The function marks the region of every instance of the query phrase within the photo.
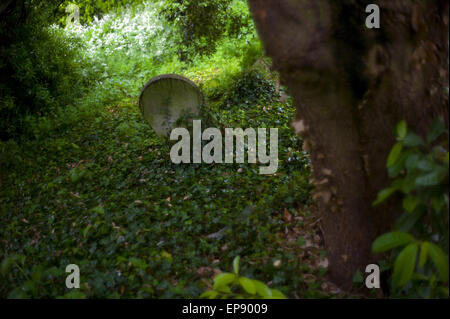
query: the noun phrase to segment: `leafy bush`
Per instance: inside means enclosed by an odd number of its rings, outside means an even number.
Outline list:
[[[61,25],[66,26],[66,20],[68,13],[71,11],[67,9],[70,5],[74,4],[78,7],[79,11],[79,15],[80,23],[87,25],[93,22],[96,17],[100,18],[111,11],[115,11],[120,12],[130,6],[134,6],[138,4],[142,3],[142,0],[66,0],[59,6],[57,11],[59,17],[58,21]]]
[[[260,40],[256,38],[249,41],[248,45],[245,49],[242,60],[241,67],[244,70],[251,68],[258,60],[263,58],[264,54]]]
[[[389,176],[394,179],[390,186],[380,192],[373,205],[377,205],[383,202],[394,193],[401,193],[404,213],[395,224],[393,232],[385,234],[376,239],[373,245],[373,252],[379,252],[392,251],[393,263],[393,271],[391,282],[392,296],[426,297],[430,298],[443,297],[448,298],[449,262],[448,258],[449,240],[449,213],[448,180],[449,161],[448,142],[449,133],[442,119],[438,119],[433,122],[425,140],[408,129],[404,120],[397,125],[397,142],[393,147],[387,159],[387,165]]]
[[[46,112],[71,103],[76,98],[81,96],[91,80],[92,74],[83,69],[90,70],[89,63],[84,58],[81,52],[82,42],[76,37],[68,37],[61,29],[53,27],[47,27],[44,22],[31,19],[16,27],[13,37],[8,38],[0,47],[0,112],[2,116],[0,123],[0,138],[5,139],[23,131],[24,119],[26,115],[35,114],[41,115]],[[7,28],[2,32],[13,32]]]
[[[161,9],[160,14],[164,19],[175,26],[177,31],[178,53],[182,60],[188,60],[198,54],[203,55],[203,54],[210,55],[216,51],[216,43],[226,36],[244,36],[247,31],[251,32],[252,28],[252,22],[246,2],[241,0],[167,0]]]
[[[238,256],[233,259],[233,273],[228,273],[226,272],[218,274],[214,279],[213,289],[205,292],[200,295],[200,298],[207,298],[211,299],[218,298],[255,299],[253,298],[264,299],[285,299],[285,297],[279,290],[270,288],[261,281],[250,279],[244,276],[239,276],[239,267],[240,257]]]
[[[251,106],[258,102],[273,102],[275,97],[277,96],[275,89],[274,83],[266,78],[266,77],[262,72],[257,69],[251,69],[244,72],[240,76],[235,78],[235,81],[231,89],[228,93],[226,100],[226,105],[236,105]]]

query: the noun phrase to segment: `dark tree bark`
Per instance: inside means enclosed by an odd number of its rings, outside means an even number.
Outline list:
[[[377,1],[351,0],[249,0],[252,13],[267,54],[272,58],[274,68],[280,72],[282,83],[289,88],[297,108],[297,116],[293,126],[304,138],[304,148],[310,152],[316,189],[314,196],[318,204],[322,228],[330,262],[330,273],[332,280],[344,288],[350,288],[353,275],[358,268],[364,271],[366,265],[377,260],[371,252],[371,244],[378,235],[389,230],[400,209],[395,199],[375,209],[371,204],[379,191],[387,186],[386,158],[394,142],[393,131],[397,122],[404,119],[413,130],[423,135],[432,118],[443,115],[448,127],[448,96],[444,89],[448,86],[448,1],[381,0]],[[365,8],[370,3],[377,3],[381,9],[381,29],[369,29],[365,27]]]

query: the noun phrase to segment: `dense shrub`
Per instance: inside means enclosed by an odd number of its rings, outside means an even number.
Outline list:
[[[260,71],[256,69],[251,69],[244,72],[236,78],[231,90],[228,94],[226,101],[227,105],[253,105],[258,102],[272,102],[277,95],[274,83],[270,80]]]
[[[82,43],[75,37],[68,37],[61,29],[47,26],[45,18],[39,18],[31,12],[24,21],[17,25],[12,22],[7,23],[0,33],[2,40],[0,47],[0,138],[5,139],[23,131],[23,120],[26,115],[33,114],[41,115],[44,113],[69,104],[77,97],[81,96],[90,78],[88,70],[90,69],[80,50]],[[38,10],[38,8],[30,7],[29,10]]]
[[[425,140],[409,129],[404,121],[400,122],[397,127],[397,142],[392,149],[387,160],[387,165],[389,176],[394,179],[390,186],[379,193],[378,197],[374,204],[378,205],[395,193],[401,194],[403,201],[403,213],[395,224],[392,232],[380,236],[373,244],[373,251],[378,252],[391,251],[391,257],[385,269],[393,268],[392,275],[389,280],[391,289],[390,294],[394,297],[436,298],[448,298],[449,263],[448,259],[449,241],[449,218],[448,177],[449,165],[448,140],[449,134],[442,119],[437,119],[432,124]]]
[[[252,33],[253,29],[253,23],[250,16],[246,1],[238,0],[166,0],[165,5],[161,8],[160,15],[167,21],[176,27],[178,37],[178,41],[177,51],[182,60],[189,60],[194,56],[198,54],[202,55],[204,54],[209,55],[215,52],[217,43],[226,36],[233,37],[245,37],[247,33]]]

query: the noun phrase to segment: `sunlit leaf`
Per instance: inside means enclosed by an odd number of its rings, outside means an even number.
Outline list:
[[[272,297],[272,293],[270,288],[262,282],[257,280],[253,280],[253,283],[255,287],[256,291],[257,294],[264,298],[268,298]]]
[[[248,278],[244,277],[240,277],[239,280],[240,285],[242,286],[247,293],[252,294],[252,295],[256,293],[256,288],[252,280]]]
[[[216,289],[227,285],[231,283],[236,279],[236,275],[231,273],[221,273],[216,276],[213,281],[214,281],[214,283],[213,288]]]
[[[271,289],[272,297],[269,299],[286,299],[285,295],[278,290],[276,289]]]
[[[206,291],[199,296],[199,298],[205,298],[214,299],[216,296],[217,298],[218,292],[213,290],[209,290],[207,291]]]

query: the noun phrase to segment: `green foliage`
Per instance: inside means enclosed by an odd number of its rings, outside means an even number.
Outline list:
[[[245,70],[252,68],[258,61],[262,61],[268,58],[264,56],[264,54],[261,43],[258,38],[254,38],[247,42],[248,43],[243,54],[243,58],[242,60],[241,67],[244,71]]]
[[[182,60],[190,59],[197,54],[204,54],[209,55],[215,52],[217,42],[226,36],[231,37],[243,37],[247,34],[253,32],[253,25],[246,2],[242,0],[166,0],[164,6],[161,10],[161,16],[170,23],[175,25],[178,33],[178,53]]]
[[[213,289],[203,292],[200,296],[200,298],[207,298],[211,299],[218,298],[231,299],[229,298],[240,299],[285,299],[285,296],[279,290],[270,288],[265,284],[258,280],[253,280],[239,274],[239,267],[240,257],[238,256],[233,259],[233,273],[221,273],[214,277]]]
[[[22,279],[21,285],[10,291],[7,297],[12,299],[35,298],[39,298],[46,285],[64,284],[61,278],[63,278],[64,271],[55,267],[52,267],[45,269],[40,265],[34,266],[31,270],[26,272],[26,256],[19,254],[12,254],[4,258],[0,266],[0,273],[1,277],[7,277],[7,274],[16,271]],[[80,293],[76,298],[81,298],[85,294]]]
[[[101,19],[103,16],[111,11],[114,11],[120,14],[123,10],[130,7],[134,7],[142,3],[142,0],[67,0],[62,3],[58,6],[57,13],[58,21],[62,26],[66,26],[66,22],[67,16],[74,10],[69,7],[74,4],[78,7],[80,23],[83,24],[89,24],[93,22],[95,18]]]
[[[83,56],[80,51],[83,43],[76,37],[69,37],[60,29],[53,27],[48,27],[45,18],[53,7],[31,6],[30,2],[25,3],[30,6],[28,16],[24,21],[17,25],[12,21],[0,31],[0,36],[3,40],[0,46],[0,112],[2,116],[0,122],[0,138],[6,139],[24,131],[26,115],[37,114],[41,115],[68,105],[81,96],[92,83],[94,72],[88,71],[92,65]]]
[[[231,89],[227,94],[225,102],[228,107],[232,105],[239,105],[247,108],[254,105],[258,102],[265,103],[271,103],[279,96],[275,91],[275,86],[273,82],[267,79],[263,73],[257,69],[251,69],[242,73],[242,74],[235,78],[234,83]]]
[[[81,38],[80,52],[91,64],[83,64],[96,78],[82,96],[65,108],[61,105],[53,112],[41,116],[31,115],[24,119],[25,134],[0,143],[0,224],[4,225],[0,231],[0,261],[16,254],[25,256],[22,271],[14,265],[1,275],[0,296],[63,298],[191,298],[199,296],[204,289],[202,268],[211,266],[224,269],[238,255],[244,256],[249,263],[240,267],[239,272],[266,282],[270,280],[290,297],[296,292],[303,297],[317,297],[322,275],[314,268],[300,264],[295,254],[282,248],[283,232],[286,226],[280,213],[286,208],[292,215],[306,213],[297,206],[306,207],[310,204],[309,157],[301,149],[302,139],[294,134],[290,126],[295,114],[293,104],[265,101],[265,94],[247,92],[256,96],[254,108],[243,109],[239,104],[222,107],[235,89],[234,80],[244,73],[241,67],[247,45],[247,37],[225,38],[219,41],[214,55],[194,57],[190,65],[180,61],[171,50],[174,45],[170,27],[163,25],[157,18],[158,6],[144,4],[140,10],[109,14],[87,26],[78,26],[63,30],[67,38]],[[276,176],[259,176],[257,165],[245,164],[221,165],[173,165],[168,157],[169,145],[153,133],[140,114],[136,101],[141,87],[150,77],[164,73],[178,73],[193,79],[209,97],[220,91],[203,110],[205,123],[213,123],[219,127],[279,127],[279,168]],[[65,273],[51,278],[44,276],[33,284],[39,289],[19,294],[32,276],[36,268],[64,270],[69,262],[79,265],[81,273],[81,287],[77,296],[69,292],[64,285]],[[306,285],[303,274],[313,274],[318,279]],[[274,267],[272,260],[282,260],[284,267]]]
[[[79,264],[81,272],[81,292],[88,297],[147,297],[158,298],[198,296],[204,288],[197,270],[212,265],[223,268],[230,264],[234,256],[241,255],[252,263],[239,271],[251,277],[266,281],[271,280],[286,292],[299,291],[303,273],[314,273],[313,269],[301,267],[297,258],[280,247],[281,233],[286,228],[279,211],[287,208],[293,215],[298,203],[309,205],[308,158],[300,151],[301,143],[288,126],[295,112],[292,106],[286,106],[280,129],[280,164],[277,176],[260,176],[256,165],[173,165],[168,157],[169,147],[151,131],[141,116],[135,103],[123,103],[103,106],[102,111],[93,113],[73,113],[79,119],[63,130],[55,129],[38,131],[39,140],[31,139],[13,140],[0,144],[0,159],[2,187],[0,193],[0,222],[3,226],[0,232],[2,251],[5,255],[18,254],[26,256],[22,270],[30,277],[35,267],[64,269],[68,263]],[[244,127],[281,119],[275,107],[256,122],[241,116],[235,109],[216,112],[219,124],[239,123]],[[6,297],[15,289],[24,285],[28,280],[16,266],[1,277],[0,295]],[[52,281],[38,281],[39,289],[35,297],[51,297],[64,296],[68,293],[64,284],[65,275],[60,275]],[[276,259],[283,260],[284,267],[276,268],[266,261]],[[53,118],[51,124],[57,128],[66,118]],[[296,155],[298,159],[288,161]]]
[[[373,242],[373,252],[379,252],[392,251],[392,257],[394,261],[391,282],[393,296],[425,297],[429,298],[444,297],[448,298],[449,259],[447,254],[449,247],[449,214],[448,181],[449,158],[448,147],[448,131],[445,127],[444,121],[440,118],[433,121],[425,140],[409,130],[405,121],[398,123],[396,131],[397,142],[393,147],[388,157],[387,164],[389,176],[394,179],[391,186],[379,193],[374,205],[380,204],[395,193],[401,193],[404,213],[395,224],[393,232],[382,235]]]
[[[51,75],[72,86],[65,99],[58,97],[67,87],[56,90],[49,86],[50,106],[40,105],[22,119],[23,134],[0,142],[0,259],[9,267],[0,276],[0,297],[71,298],[195,298],[204,290],[204,280],[213,276],[202,271],[206,268],[225,269],[237,255],[245,257],[246,264],[233,263],[235,272],[266,282],[270,281],[289,297],[319,297],[323,272],[298,260],[300,248],[295,241],[289,249],[283,248],[286,227],[300,227],[304,222],[294,218],[289,225],[282,218],[285,209],[294,217],[307,217],[310,203],[309,157],[302,149],[302,139],[289,127],[296,111],[291,102],[281,104],[273,93],[273,80],[266,69],[253,66],[261,58],[262,52],[252,26],[233,37],[225,36],[216,43],[215,53],[208,56],[195,55],[190,64],[179,60],[173,26],[158,19],[161,2],[146,2],[141,5],[119,12],[111,11],[90,23],[63,29],[43,23],[39,32],[54,33],[48,49],[58,55],[40,54],[41,68],[51,67],[54,59],[67,59],[63,73],[60,67],[52,69]],[[163,73],[177,73],[187,76],[199,85],[209,100],[202,113],[202,122],[219,127],[279,127],[279,168],[275,176],[261,176],[255,164],[211,165],[173,165],[169,157],[169,145],[153,133],[141,115],[136,102],[141,88],[151,77]],[[76,263],[81,271],[81,288],[74,293],[65,288],[65,265]],[[238,283],[242,289],[252,292],[251,284],[261,291],[266,287],[256,282],[243,279]],[[233,10],[248,10],[245,3],[238,1],[231,3]],[[18,107],[27,108],[10,95],[4,100]],[[254,80],[266,87],[262,91],[248,82]],[[73,46],[74,51],[64,49],[64,42]],[[14,262],[9,262],[11,256],[24,256]],[[238,99],[251,98],[252,106]],[[46,52],[46,47],[39,47],[38,52]],[[229,104],[233,96],[238,104]],[[275,267],[273,260],[284,265]],[[307,274],[315,279],[306,281]],[[308,257],[313,262],[316,255]]]

